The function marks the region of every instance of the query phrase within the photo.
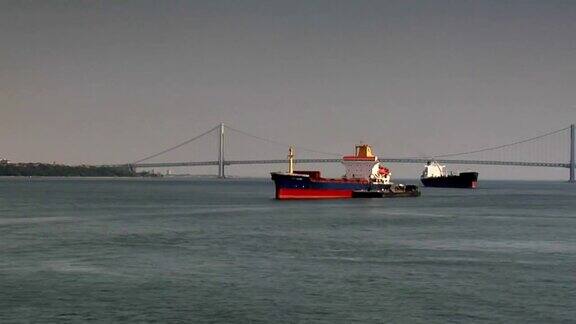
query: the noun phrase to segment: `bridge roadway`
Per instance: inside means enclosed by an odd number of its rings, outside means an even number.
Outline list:
[[[448,164],[461,164],[484,165],[511,166],[540,167],[570,168],[570,163],[531,162],[498,161],[466,160],[438,159],[436,162]],[[170,167],[193,166],[206,166],[219,165],[219,161],[201,161],[199,162],[179,162],[157,163],[145,163],[131,164],[130,166],[137,168],[151,168]],[[288,159],[273,159],[271,160],[225,160],[223,164],[227,166],[232,165],[268,164],[277,164],[288,163]],[[431,159],[421,158],[380,158],[379,161],[385,163],[401,163],[424,164]],[[310,163],[340,163],[342,159],[295,159],[295,163],[299,164]]]

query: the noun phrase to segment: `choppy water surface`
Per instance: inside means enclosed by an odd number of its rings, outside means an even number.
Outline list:
[[[230,322],[362,322],[425,323],[468,322],[567,323],[576,320],[576,185],[546,182],[482,182],[478,190],[446,189],[424,189],[420,198],[325,201],[273,201],[273,183],[263,180],[192,180],[148,179],[112,180],[4,179],[0,181],[0,322]]]

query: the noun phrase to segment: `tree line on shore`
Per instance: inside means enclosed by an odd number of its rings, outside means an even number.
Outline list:
[[[5,164],[0,164],[0,176],[47,176],[70,177],[126,177],[151,176],[152,174],[148,172],[137,172],[128,166],[91,166],[87,165],[75,166],[55,164],[33,163],[9,163]]]

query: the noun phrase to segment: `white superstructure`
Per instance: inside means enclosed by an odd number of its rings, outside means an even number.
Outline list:
[[[390,183],[391,174],[390,170],[378,162],[378,157],[373,154],[370,145],[357,145],[355,149],[355,154],[351,156],[344,156],[342,162],[346,169],[346,173],[344,177],[350,179],[368,179],[375,183],[388,184]]]
[[[446,173],[445,166],[440,164],[435,161],[429,161],[425,166],[425,168],[422,173],[421,178],[442,177],[447,175]]]
[[[357,145],[355,148],[355,155],[344,156],[341,163],[345,166],[346,170],[345,178],[354,179],[367,179],[370,177],[373,165],[379,160],[372,152],[372,148],[368,145]]]

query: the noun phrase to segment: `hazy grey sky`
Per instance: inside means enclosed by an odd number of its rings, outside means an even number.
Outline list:
[[[0,2],[0,155],[16,161],[56,161],[66,163],[120,163],[134,160],[201,133],[221,121],[260,136],[331,152],[349,151],[359,140],[373,144],[380,156],[415,156],[465,151],[489,145],[503,144],[576,123],[576,1],[405,1],[39,1],[4,1]],[[230,157],[239,158],[285,156],[283,149],[264,144],[263,153],[251,139],[230,139]],[[479,168],[486,176],[535,177],[567,177],[567,170]],[[205,160],[215,158],[215,138],[206,140],[204,147],[189,147],[164,158],[170,160]],[[281,166],[233,167],[232,173],[262,175]],[[398,176],[415,176],[422,166],[396,166]],[[327,168],[341,174],[335,165]]]

